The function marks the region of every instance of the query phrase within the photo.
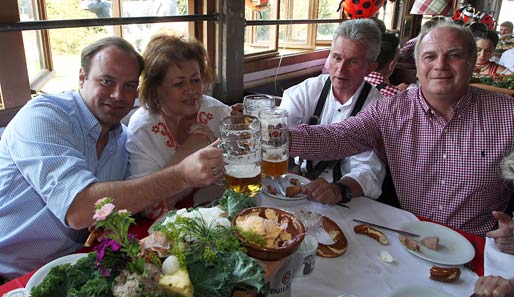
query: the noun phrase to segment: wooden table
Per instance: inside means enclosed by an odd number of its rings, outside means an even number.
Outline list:
[[[491,91],[508,96],[513,97],[514,95],[514,90],[496,87],[494,86],[481,83],[472,83],[471,85],[476,87]]]

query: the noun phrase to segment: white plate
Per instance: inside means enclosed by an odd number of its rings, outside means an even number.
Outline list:
[[[73,264],[77,262],[81,258],[86,257],[89,253],[76,253],[78,254],[73,254],[61,257],[54,260],[48,263],[35,272],[31,277],[27,283],[25,287],[26,291],[30,294],[31,290],[42,282],[52,267],[68,263]]]
[[[401,230],[419,234],[419,238],[410,237],[418,242],[420,247],[420,253],[407,248],[402,243],[401,246],[403,247],[409,252],[421,258],[431,262],[446,265],[461,265],[470,262],[474,257],[475,251],[471,243],[463,236],[457,232],[451,229],[441,225],[429,222],[425,222],[415,221],[402,226]],[[425,247],[419,242],[422,239],[429,236],[439,236],[439,247],[437,251],[432,250]]]
[[[412,296],[421,297],[454,297],[453,295],[449,294],[443,290],[438,288],[418,285],[414,285],[412,286],[408,286],[399,288],[394,290],[388,297],[414,297]]]
[[[270,178],[264,177],[262,179],[262,187],[261,191],[268,196],[279,200],[288,201],[294,201],[306,199],[306,194],[300,194],[293,197],[289,197],[283,196],[279,193],[277,194],[273,194],[268,191],[267,186],[272,184]],[[289,174],[289,172],[283,180],[282,184],[285,190],[289,186],[294,186],[288,182],[289,180],[294,178],[298,179],[301,186],[304,186],[310,182],[310,180],[302,176],[294,174]],[[276,187],[275,185],[272,186]]]

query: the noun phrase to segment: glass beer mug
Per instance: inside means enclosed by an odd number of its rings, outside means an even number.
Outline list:
[[[288,124],[288,115],[287,110],[278,108],[262,110],[259,114],[259,118],[261,122],[262,136],[261,142],[262,146],[262,156],[261,167],[263,176],[277,177],[281,177],[287,174],[288,170],[288,159],[289,155],[288,136],[287,126]]]
[[[220,128],[221,148],[223,151],[223,168],[226,188],[243,193],[252,197],[259,193],[261,186],[261,127],[260,122],[256,117],[244,115],[235,115],[226,117],[221,122]]]
[[[248,95],[244,97],[243,102],[243,114],[253,116],[259,118],[259,112],[266,109],[275,108],[275,99],[271,96],[263,94],[257,94],[255,95]]]

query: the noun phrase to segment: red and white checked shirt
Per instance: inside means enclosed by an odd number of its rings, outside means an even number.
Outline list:
[[[497,222],[490,213],[494,210],[505,211],[510,198],[510,192],[504,185],[499,164],[503,157],[514,148],[514,99],[470,86],[468,92],[454,107],[454,117],[447,122],[430,108],[422,96],[419,88],[410,89],[394,97],[385,98],[374,103],[357,115],[335,124],[316,126],[302,125],[290,130],[291,136],[291,155],[311,159],[335,159],[373,149],[388,162],[401,206],[412,213],[461,230],[484,236],[486,232],[495,228]]]
[[[402,92],[402,90],[395,86],[390,84],[390,83],[386,77],[382,73],[376,72],[374,71],[367,75],[364,79],[369,83],[375,87],[383,83],[386,83],[387,85],[379,90],[381,94],[385,97],[389,97],[394,96]]]

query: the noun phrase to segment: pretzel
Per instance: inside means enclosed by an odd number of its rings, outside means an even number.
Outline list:
[[[320,221],[323,228],[328,234],[335,243],[329,245],[321,243],[318,243],[317,255],[323,257],[331,258],[336,257],[343,255],[346,251],[348,246],[348,242],[343,232],[337,224],[329,218],[325,216],[321,216]]]
[[[432,266],[430,269],[430,279],[443,282],[454,282],[458,280],[460,276],[461,272],[459,268],[455,267],[451,267],[451,268],[444,267]]]
[[[359,224],[354,227],[354,232],[358,234],[363,234],[376,240],[383,245],[387,245],[389,243],[387,238],[385,234],[382,232],[368,225],[364,224]]]

